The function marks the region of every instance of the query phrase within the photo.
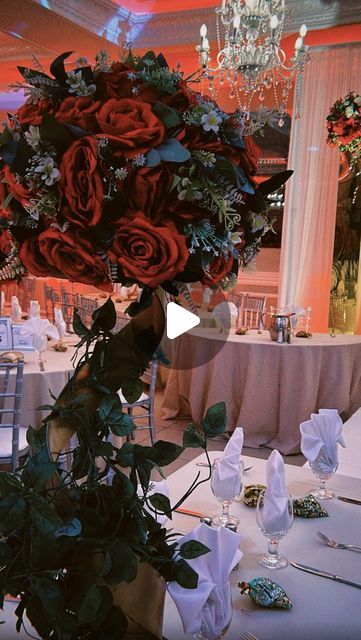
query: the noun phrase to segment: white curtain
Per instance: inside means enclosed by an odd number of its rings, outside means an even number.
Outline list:
[[[300,105],[300,119],[293,118],[291,133],[288,166],[295,171],[286,187],[286,191],[281,254],[279,305],[295,304],[312,307],[311,327],[313,331],[326,332],[328,328],[328,317],[338,184],[339,161],[340,157],[337,149],[328,147],[327,141],[326,117],[335,101],[351,91],[361,92],[361,43],[311,48],[310,62],[306,65]]]

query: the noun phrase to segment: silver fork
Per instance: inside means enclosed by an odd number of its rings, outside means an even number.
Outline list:
[[[329,538],[324,534],[321,532],[317,532],[317,535],[329,546],[333,548],[340,549],[346,549],[358,552],[361,552],[361,547],[349,544],[345,544]]]
[[[246,631],[242,632],[241,637],[240,635],[240,640],[259,640],[254,635]]]

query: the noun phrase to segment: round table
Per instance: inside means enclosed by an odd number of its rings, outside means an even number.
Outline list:
[[[320,408],[336,408],[345,420],[361,406],[361,336],[337,335],[334,339],[327,334],[315,334],[309,339],[293,338],[291,344],[279,344],[270,340],[268,330],[259,334],[254,330],[243,336],[237,336],[232,332],[220,350],[219,345],[220,335],[217,329],[201,329],[197,328],[177,338],[177,345],[172,345],[171,366],[164,395],[162,417],[166,419],[175,418],[184,406],[196,423],[200,422],[209,406],[220,401],[226,401],[228,422],[227,429],[231,431],[237,426],[243,426],[246,446],[255,447],[266,446],[278,449],[286,455],[300,452],[299,425]],[[180,360],[188,363],[189,369],[178,369]],[[192,368],[192,363],[201,361],[203,354],[205,364]]]

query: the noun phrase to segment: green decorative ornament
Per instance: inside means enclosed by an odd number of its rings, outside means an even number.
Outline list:
[[[266,489],[266,486],[261,484],[257,484],[253,485],[249,485],[244,488],[244,495],[243,500],[247,507],[256,507],[257,505],[258,499],[261,492]]]
[[[290,609],[292,608],[292,604],[287,594],[282,587],[268,578],[262,577],[257,577],[248,582],[242,582],[238,584],[242,594],[247,594],[258,606],[266,608],[275,608]]]
[[[293,500],[293,504],[294,516],[308,518],[328,517],[330,515],[328,513],[321,505],[311,494],[305,497]]]

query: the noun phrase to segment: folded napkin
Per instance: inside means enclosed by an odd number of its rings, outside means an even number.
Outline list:
[[[38,301],[36,300],[32,300],[30,301],[29,312],[29,317],[36,317],[40,318],[40,305]]]
[[[300,424],[301,440],[301,450],[304,456],[312,463],[317,459],[320,464],[324,466],[326,470],[334,468],[337,464],[338,459],[337,448],[337,443],[344,447],[346,446],[342,434],[343,424],[337,410],[331,409],[320,409],[318,414],[311,414],[311,419]]]
[[[63,340],[66,332],[66,324],[64,319],[63,316],[62,310],[59,308],[55,307],[54,309],[54,313],[55,325],[57,329],[59,336],[60,340]]]
[[[174,582],[169,583],[168,591],[176,605],[183,623],[184,633],[189,634],[195,634],[200,632],[210,640],[215,639],[230,621],[232,613],[232,605],[229,587],[229,574],[243,556],[239,549],[240,535],[224,527],[220,527],[215,529],[202,523],[189,533],[178,541],[180,545],[191,540],[199,541],[209,548],[210,552],[197,558],[187,561],[198,574],[198,585],[196,589],[187,589]]]
[[[169,488],[167,482],[164,480],[159,482],[151,481],[148,492],[148,497],[156,493],[164,494],[169,499]],[[166,515],[159,513],[155,514],[153,509],[145,505],[145,509],[154,517],[157,522],[163,526],[169,519]],[[143,493],[141,485],[138,485],[138,489],[137,492],[140,497]]]
[[[24,336],[34,336],[34,346],[37,351],[41,352],[45,350],[47,346],[47,336],[48,336],[56,340],[59,338],[57,329],[46,319],[41,319],[37,317],[30,317],[27,321],[23,323],[20,330],[20,334]]]
[[[290,526],[290,517],[288,509],[288,494],[285,481],[285,469],[282,457],[277,450],[273,450],[267,461],[266,468],[266,487],[264,495],[264,503],[262,516],[264,529],[266,533],[270,534],[288,530]]]
[[[213,310],[212,313],[216,321],[217,326],[221,328],[228,328],[236,325],[238,315],[238,311],[237,307],[234,303],[226,302],[222,302],[217,304]]]
[[[11,303],[11,318],[12,322],[16,324],[20,322],[22,318],[22,310],[19,303],[17,296],[12,296]]]
[[[290,318],[290,322],[293,329],[297,326],[298,321],[301,316],[306,316],[306,312],[304,308],[302,306],[294,305],[287,305],[282,308],[282,313],[287,314],[293,314]]]
[[[243,466],[241,462],[241,455],[244,438],[243,427],[237,427],[234,431],[224,450],[223,454],[219,457],[212,471],[212,488],[216,496],[232,500],[236,495],[241,493],[242,487],[242,474]]]

